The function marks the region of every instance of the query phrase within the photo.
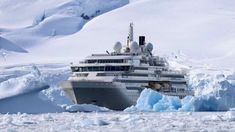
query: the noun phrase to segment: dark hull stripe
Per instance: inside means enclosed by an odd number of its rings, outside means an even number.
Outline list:
[[[186,82],[184,81],[164,81],[150,80],[115,80],[118,82],[131,83],[147,83],[151,81],[160,82],[171,82],[173,84],[186,84]]]

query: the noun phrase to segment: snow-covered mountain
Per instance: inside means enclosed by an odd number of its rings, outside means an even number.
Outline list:
[[[95,2],[91,0],[84,3],[85,7],[93,7],[92,10],[81,10],[79,3],[81,1],[61,1],[56,4],[47,4],[46,9],[42,9],[41,14],[36,8],[34,23],[37,26],[10,31],[6,29],[2,29],[2,36],[14,42],[17,41],[18,44],[30,52],[26,54],[9,55],[7,62],[1,62],[2,64],[55,61],[71,61],[78,60],[94,52],[102,52],[106,50],[112,50],[113,42],[120,41],[125,45],[127,33],[127,27],[130,21],[135,23],[135,35],[147,35],[147,41],[153,41],[156,53],[162,54],[169,54],[180,51],[186,54],[189,58],[202,63],[218,67],[233,68],[234,63],[235,51],[234,45],[235,41],[234,37],[235,27],[234,9],[235,1],[205,0],[180,0],[176,1],[168,0],[136,0],[130,1],[130,4],[97,17],[88,22],[82,30],[78,32],[81,27],[75,27],[78,25],[83,25],[80,17],[89,18],[97,12],[99,8],[104,9],[103,12],[125,5],[128,1],[123,0],[103,1]],[[7,9],[2,8],[2,15]],[[13,13],[9,16],[15,15]],[[4,23],[9,19],[7,18]],[[83,15],[81,14],[85,11]]]
[[[58,2],[53,0],[49,0],[48,2],[44,2],[39,0],[35,1],[29,1],[3,1],[0,3],[2,16],[1,14],[0,18],[4,20],[0,22],[0,33],[1,37],[10,41],[16,44],[22,48],[27,49],[31,54],[22,55],[26,57],[26,58],[32,54],[36,54],[30,49],[39,45],[43,45],[46,47],[48,46],[44,43],[47,41],[75,33],[79,31],[83,26],[84,24],[93,19],[93,18],[106,12],[117,8],[123,6],[129,2],[128,0],[72,0],[63,0]],[[8,59],[9,61],[3,63],[13,62],[14,59],[20,58],[18,54],[15,55],[11,53],[8,53],[13,59]],[[38,55],[35,59],[34,56],[25,62],[32,62],[37,59]],[[16,22],[16,23],[7,22],[10,20]],[[18,61],[14,61],[14,63],[23,63]],[[26,15],[18,15],[19,14],[28,14]],[[5,50],[9,50],[2,48]],[[34,13],[27,13],[32,12]]]
[[[39,0],[1,0],[0,3],[0,28],[21,28],[26,27],[32,25],[32,23],[35,17],[43,11],[50,8],[54,7],[67,1],[69,0],[45,0],[47,1]]]

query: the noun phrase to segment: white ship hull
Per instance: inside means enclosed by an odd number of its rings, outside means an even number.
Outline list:
[[[67,81],[62,84],[63,89],[66,93],[73,101],[74,103],[81,104],[92,104],[104,107],[106,107],[113,110],[122,110],[130,106],[135,104],[140,94],[140,91],[136,90],[128,90],[125,86],[124,84],[116,82],[108,82],[88,81]]]

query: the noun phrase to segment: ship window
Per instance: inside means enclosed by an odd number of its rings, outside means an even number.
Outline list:
[[[148,70],[148,68],[146,67],[134,67],[135,70]]]
[[[133,74],[129,73],[131,74],[121,74],[124,76],[129,76],[142,77],[148,77],[148,74],[135,74],[137,73]]]
[[[184,78],[184,75],[161,75],[161,77],[166,77],[179,78]]]
[[[80,72],[80,68],[78,67],[71,67],[72,72]]]
[[[81,72],[96,71],[128,71],[130,68],[130,66],[105,66],[107,67],[101,66],[95,66],[93,67],[74,67],[70,68],[72,69],[72,72]]]
[[[106,66],[105,69],[105,71],[127,71],[131,68],[128,66]]]
[[[76,74],[77,77],[87,77],[88,75],[88,73],[84,74]]]
[[[124,60],[122,59],[113,59],[115,60],[107,59],[101,59],[97,60],[87,60],[84,62],[89,63],[124,63]]]
[[[88,69],[89,68],[85,67],[80,68],[83,69],[80,71],[86,72],[84,71],[88,71]]]

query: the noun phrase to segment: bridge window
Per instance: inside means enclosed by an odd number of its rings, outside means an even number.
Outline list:
[[[98,60],[86,60],[85,63],[124,63],[124,60],[122,59],[102,59]]]
[[[129,71],[130,67],[131,66],[95,66],[91,67],[74,67],[70,68],[72,69],[72,72],[82,72],[97,71]]]

